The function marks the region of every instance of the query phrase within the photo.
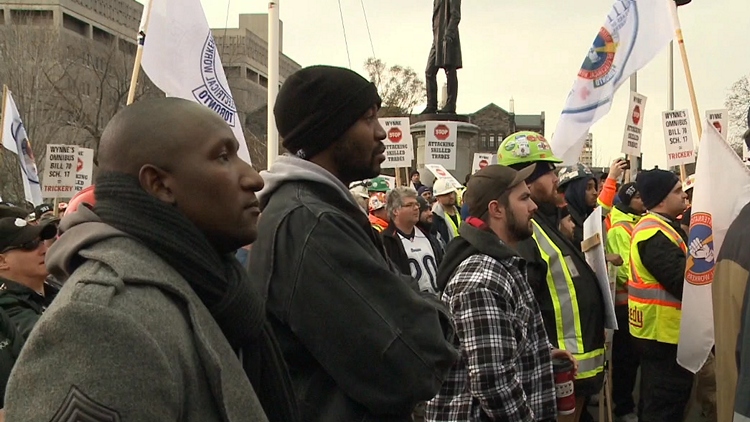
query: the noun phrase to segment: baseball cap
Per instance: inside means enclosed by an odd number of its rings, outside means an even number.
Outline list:
[[[39,219],[42,215],[48,212],[53,212],[54,210],[53,206],[52,205],[43,203],[35,207],[34,210],[35,219]]]
[[[21,208],[12,205],[0,204],[0,218],[12,217],[25,219],[28,215],[28,212]]]
[[[21,218],[9,217],[0,219],[0,251],[5,251],[10,248],[20,248],[24,245],[37,239],[45,240],[53,238],[57,234],[57,230],[55,226],[50,224],[38,225],[34,225],[30,224]]]
[[[464,201],[467,205],[471,216],[479,218],[483,217],[487,210],[488,205],[491,201],[496,200],[506,191],[523,182],[534,172],[537,164],[532,164],[520,170],[515,170],[507,166],[494,164],[487,166],[476,173],[471,177],[467,186],[467,190],[464,196]]]

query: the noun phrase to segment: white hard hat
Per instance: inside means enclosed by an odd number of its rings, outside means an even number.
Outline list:
[[[369,199],[369,195],[366,187],[365,186],[360,184],[349,189],[350,192],[353,196],[362,198],[367,199]]]
[[[453,184],[443,179],[439,179],[434,182],[433,188],[433,195],[438,196],[448,194],[453,192],[457,192],[457,191]]]

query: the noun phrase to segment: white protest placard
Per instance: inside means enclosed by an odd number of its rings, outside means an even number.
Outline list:
[[[689,115],[687,110],[664,111],[662,117],[666,148],[667,158],[667,165],[671,167],[695,162],[695,158],[694,147],[690,123]]]
[[[457,122],[445,122],[429,121],[425,123],[425,164],[438,164],[449,170],[455,170],[456,166]]]
[[[605,328],[610,329],[618,329],[612,293],[613,289],[610,283],[609,270],[605,256],[604,241],[602,222],[602,209],[599,205],[584,222],[583,233],[583,238],[588,239],[597,235],[599,239],[598,244],[584,253],[587,262],[596,275],[600,291],[604,302],[605,318]]]
[[[76,180],[77,156],[76,146],[67,145],[47,145],[44,175],[42,189],[42,196],[45,198],[71,198],[74,194],[74,188]]]
[[[426,164],[425,167],[435,176],[436,180],[443,180],[447,182],[451,186],[457,189],[464,187],[456,178],[441,165],[437,164]]]
[[[719,109],[717,110],[707,110],[705,114],[706,114],[706,118],[719,132],[725,140],[727,139],[729,122],[728,111],[727,109]]]
[[[487,153],[475,153],[473,163],[472,170],[472,174],[480,170],[493,163],[493,156],[495,154]],[[494,161],[495,163],[497,158],[495,156]]]
[[[414,158],[412,137],[410,131],[410,121],[408,117],[399,118],[396,117],[392,118],[379,118],[380,125],[385,129],[387,137],[382,141],[386,149],[385,154],[386,160],[381,164],[381,168],[395,168],[410,167]]]
[[[77,159],[76,176],[74,190],[76,193],[88,187],[92,184],[93,169],[94,163],[93,164],[94,153],[93,149],[80,147],[76,147],[77,153]]]
[[[647,97],[632,91],[631,92],[630,103],[626,120],[624,135],[622,145],[621,152],[628,155],[639,156],[641,152],[641,138]]]

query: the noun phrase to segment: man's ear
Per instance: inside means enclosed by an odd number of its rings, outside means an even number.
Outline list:
[[[493,218],[504,218],[505,210],[505,209],[502,205],[501,206],[497,200],[493,200],[488,203],[488,212],[490,217]]]
[[[10,269],[10,267],[5,254],[0,254],[0,271],[6,271]]]
[[[139,181],[142,188],[150,195],[155,197],[161,201],[170,204],[174,204],[176,200],[172,191],[170,188],[171,180],[169,173],[155,166],[149,164],[142,167],[139,172]]]

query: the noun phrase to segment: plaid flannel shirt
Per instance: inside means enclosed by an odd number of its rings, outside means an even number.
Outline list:
[[[483,254],[475,254],[462,262],[449,281],[442,299],[450,307],[456,326],[461,357],[451,371],[437,396],[427,404],[426,420],[431,422],[482,421],[526,422],[556,420],[556,399],[550,347],[539,308],[526,277],[525,261],[516,256],[500,261]]]

